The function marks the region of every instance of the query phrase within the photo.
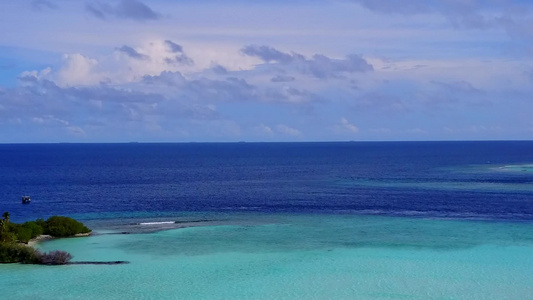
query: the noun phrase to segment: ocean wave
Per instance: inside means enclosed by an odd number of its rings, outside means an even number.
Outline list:
[[[177,222],[173,221],[161,221],[159,222],[142,222],[137,224],[140,225],[159,225],[170,224],[174,224]]]

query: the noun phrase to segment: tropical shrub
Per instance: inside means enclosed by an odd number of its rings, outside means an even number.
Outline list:
[[[40,263],[41,259],[40,257],[40,253],[33,248],[26,246],[13,243],[0,243],[0,263],[26,263],[31,264]]]
[[[4,232],[0,234],[0,243],[14,243],[17,241],[17,237],[15,233],[11,231],[7,230],[4,230]]]
[[[31,232],[31,238],[33,238],[38,237],[38,236],[43,234],[44,230],[43,226],[38,223],[35,221],[29,221],[24,223],[21,225],[25,228],[28,228]]]
[[[32,230],[29,228],[22,226],[18,226],[15,232],[16,237],[19,242],[28,243],[29,241],[32,237]]]
[[[48,234],[55,237],[66,237],[81,233],[88,233],[92,231],[81,223],[71,218],[62,216],[51,216],[45,223],[44,230],[44,234]]]
[[[51,251],[48,253],[40,253],[40,264],[58,265],[67,264],[73,257],[70,253],[63,251]]]
[[[28,243],[29,240],[43,234],[44,229],[34,221],[29,221],[31,222],[26,222],[22,224],[10,223],[6,226],[4,234],[11,234],[15,236],[10,239],[12,240],[7,240],[8,236],[4,239],[1,239],[5,242],[12,242],[17,241],[25,243]]]

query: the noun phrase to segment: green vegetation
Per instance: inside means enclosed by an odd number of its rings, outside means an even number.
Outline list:
[[[44,229],[44,233],[50,235],[54,237],[66,237],[71,236],[82,233],[88,233],[92,231],[81,223],[73,219],[68,217],[58,216],[51,216],[45,223]]]
[[[22,224],[9,223],[7,227],[8,232],[12,234],[11,237],[6,237],[6,239],[13,241],[13,240],[24,243],[28,243],[29,240],[37,237],[40,235],[44,234],[44,230],[43,226],[35,221],[30,221]]]
[[[62,251],[53,251],[49,253],[43,253],[33,248],[26,245],[30,240],[44,234],[54,237],[67,237],[91,232],[91,230],[79,222],[69,217],[57,216],[52,216],[47,220],[39,219],[21,224],[13,223],[9,221],[10,214],[6,211],[0,220],[0,263],[14,263],[18,262],[23,263],[58,264],[66,264],[72,257],[69,253]]]
[[[40,256],[40,252],[31,247],[25,245],[14,243],[0,243],[0,263],[16,263],[37,264],[41,262]]]

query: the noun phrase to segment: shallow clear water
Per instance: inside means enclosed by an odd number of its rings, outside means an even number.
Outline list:
[[[226,214],[212,225],[143,233],[142,226],[165,226],[161,225],[115,225],[114,230],[101,230],[99,235],[83,238],[62,239],[42,243],[39,247],[44,250],[60,249],[69,251],[75,256],[74,261],[105,261],[128,260],[130,264],[116,265],[25,266],[21,265],[2,266],[0,273],[0,289],[14,299],[140,299],[417,299],[528,299],[533,293],[533,224],[526,223],[459,221],[371,216],[333,215],[239,214],[233,219]],[[116,234],[127,230],[130,234]]]

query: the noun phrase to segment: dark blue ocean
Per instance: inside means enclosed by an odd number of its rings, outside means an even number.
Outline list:
[[[54,215],[69,215],[83,219],[98,218],[108,214],[116,216],[147,212],[154,215],[175,212],[206,212],[242,211],[263,212],[386,215],[434,218],[533,221],[533,141],[499,141],[495,142],[349,142],[327,143],[245,143],[115,144],[0,144],[0,211],[9,211],[13,221],[22,221]],[[21,204],[21,195],[31,195],[32,202],[28,205]]]

